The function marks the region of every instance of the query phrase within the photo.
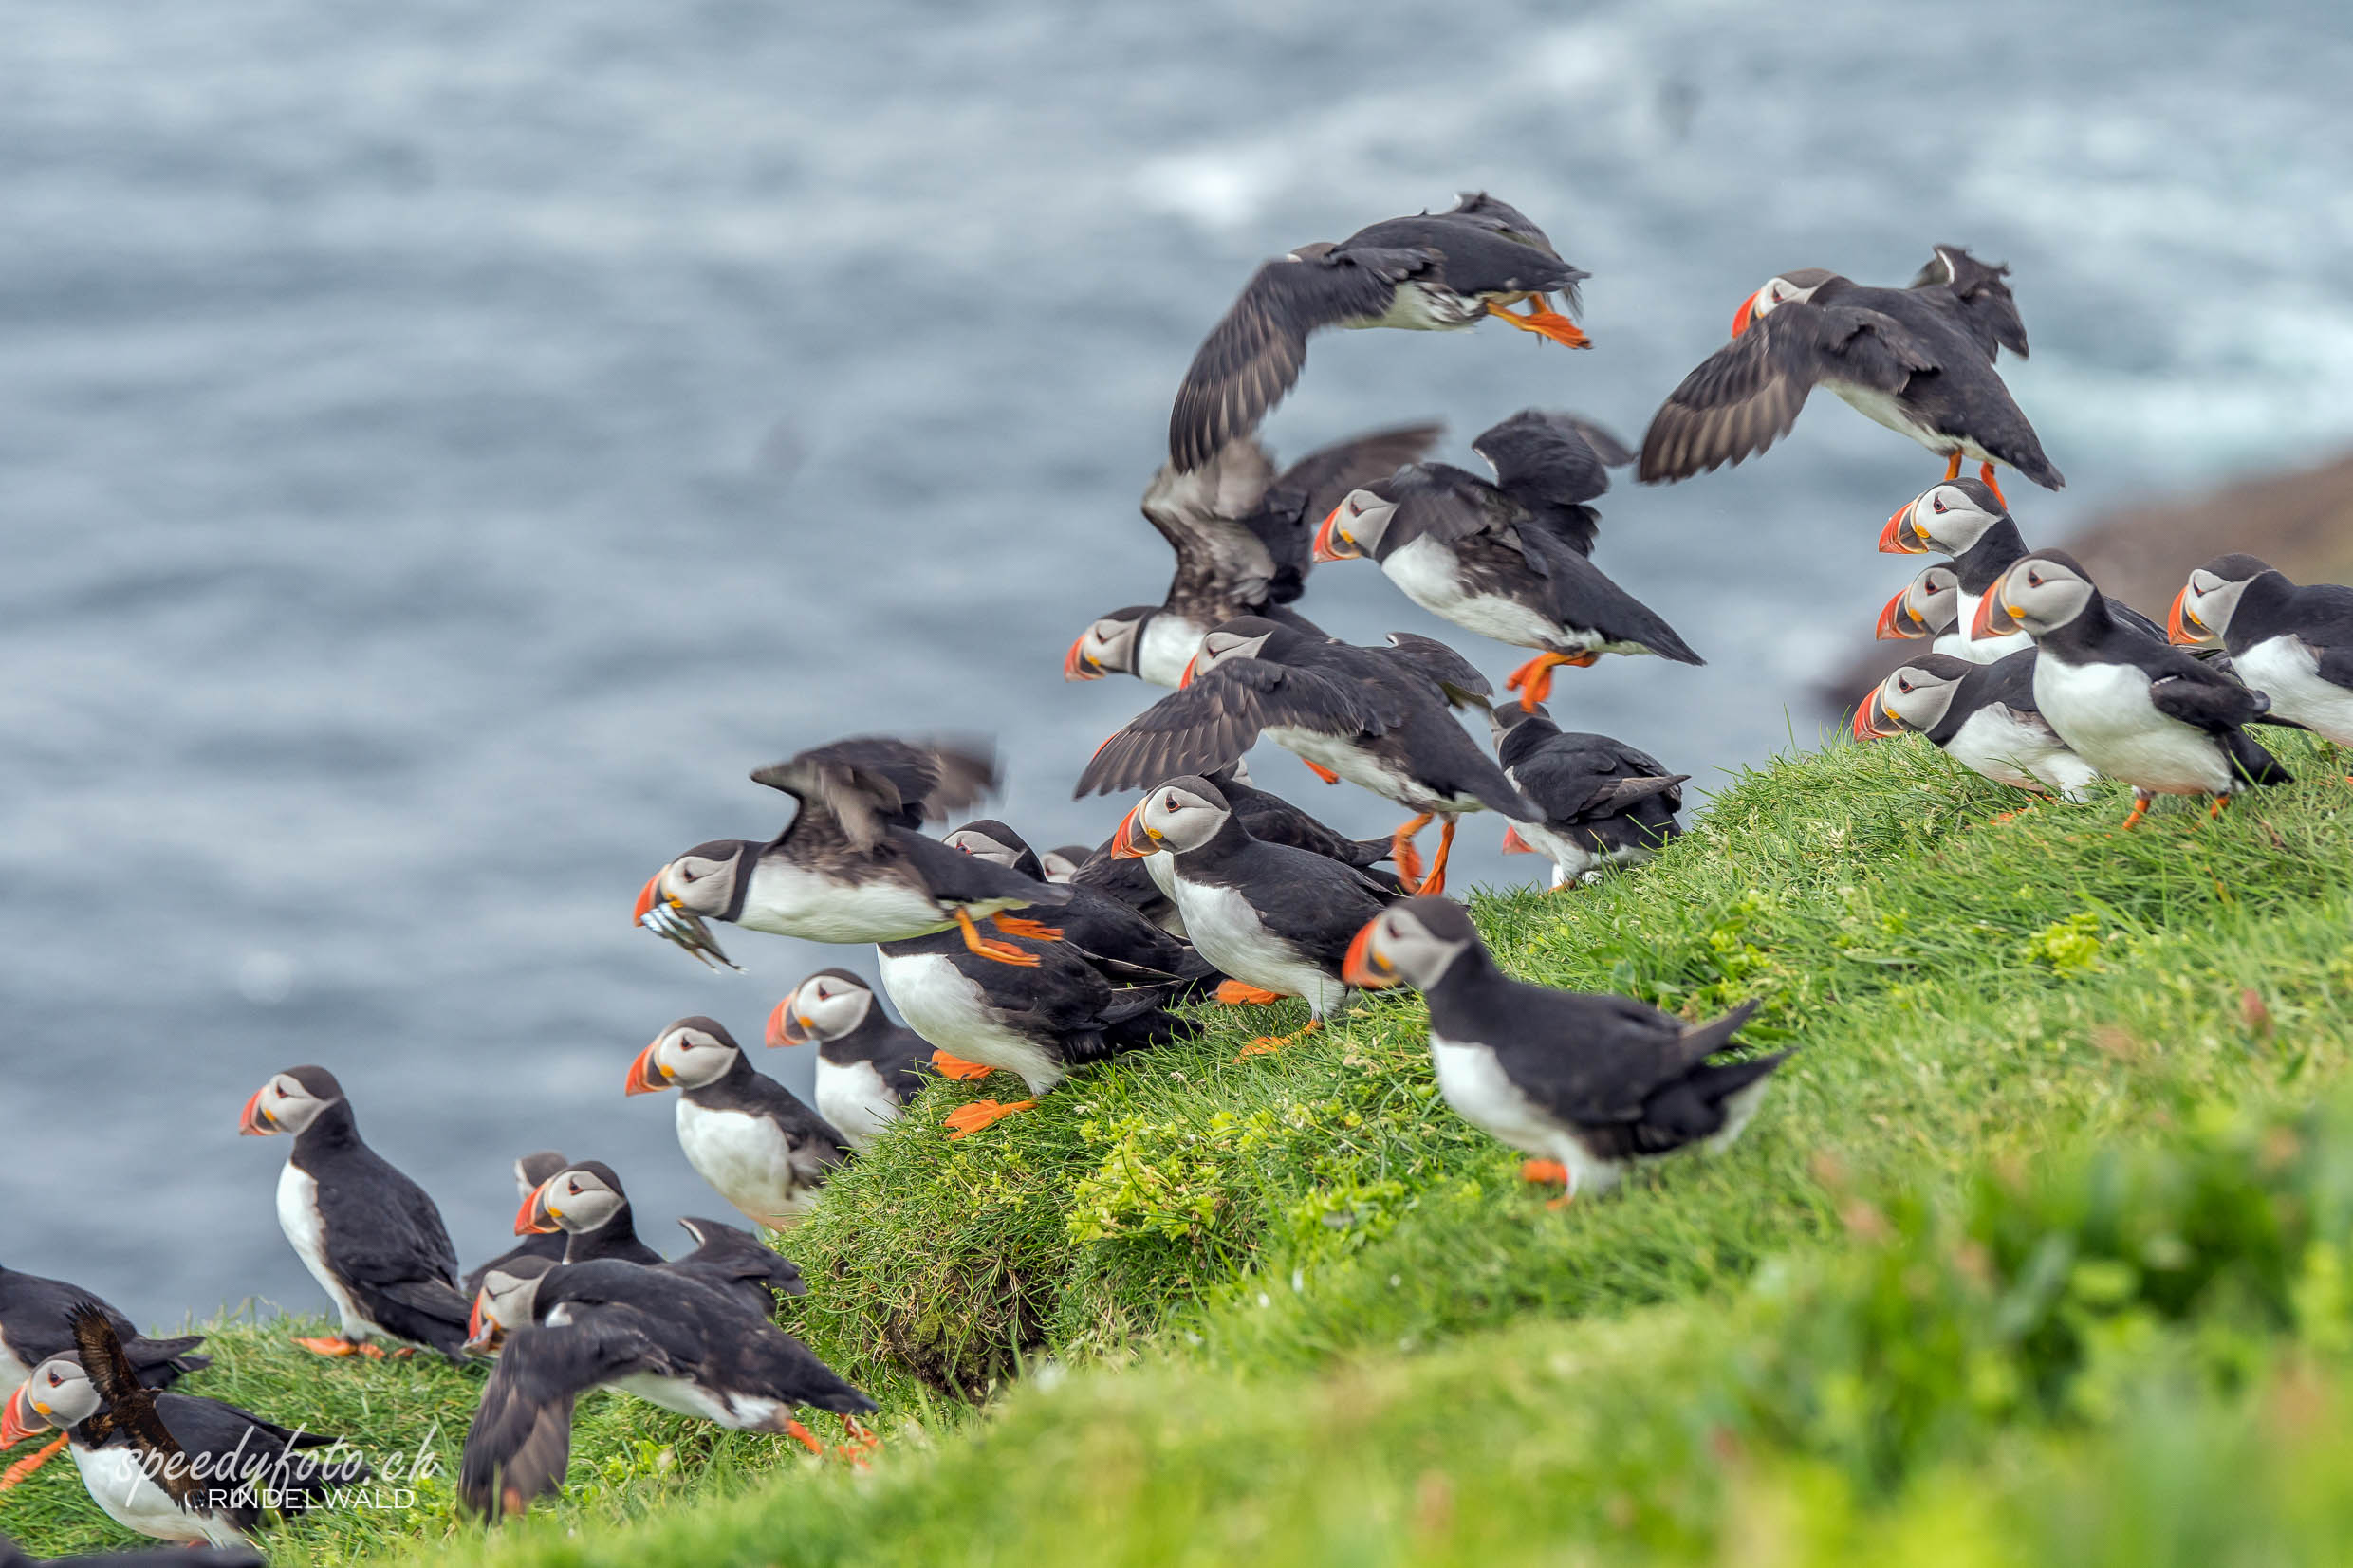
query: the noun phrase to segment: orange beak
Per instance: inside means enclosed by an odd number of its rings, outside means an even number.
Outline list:
[[[1879,615],[1874,636],[1879,640],[1917,640],[1925,635],[1925,628],[1906,603],[1908,587],[1891,598]]]
[[[1971,625],[1970,634],[1972,640],[1984,638],[1993,634],[1992,617],[2006,586],[2007,572],[1992,582],[1979,600]],[[2002,635],[2015,629],[2015,618],[2005,609],[2002,614],[2007,624]]]
[[[1142,806],[1139,805],[1124,815],[1116,828],[1112,839],[1110,854],[1112,858],[1141,858],[1157,852],[1138,819]]]
[[[1732,324],[1732,336],[1736,339],[1751,324],[1758,294],[1763,290],[1758,290],[1747,298],[1737,311]]]
[[[1881,710],[1879,689],[1875,688],[1858,707],[1852,728],[1855,738],[1862,741],[1894,737],[1901,733],[1901,729],[1881,727],[1878,720]]]
[[[482,1294],[478,1292],[471,1307],[468,1324],[468,1344],[483,1339],[483,1325]]]
[[[2168,641],[2176,645],[2196,646],[2209,639],[2203,633],[2190,631],[2185,606],[2189,586],[2186,582],[2174,598],[2169,608],[2167,626]]]
[[[1357,558],[1358,552],[1349,547],[1344,554],[1335,535],[1336,521],[1345,505],[1344,501],[1325,517],[1315,533],[1312,544],[1312,560],[1317,563],[1331,563]]]
[[[806,1024],[792,1010],[793,996],[788,996],[777,1004],[768,1018],[765,1032],[765,1044],[770,1048],[800,1045],[806,1042]]]
[[[1195,669],[1199,655],[1197,652],[1195,655],[1189,659],[1180,676],[1177,689],[1185,689],[1191,685],[1195,676]]]
[[[516,1216],[513,1231],[516,1235],[550,1233],[561,1228],[548,1213],[546,1202],[547,1183],[543,1183],[528,1197],[524,1199]]]
[[[1071,645],[1065,655],[1063,670],[1065,681],[1084,681],[1103,678],[1104,672],[1092,666],[1082,653],[1088,634],[1084,632]]]
[[[624,1090],[626,1096],[662,1092],[670,1086],[655,1058],[659,1042],[656,1041],[639,1052],[629,1066]]]
[[[1516,827],[1508,825],[1502,840],[1502,852],[1506,854],[1536,854],[1534,847],[1527,842],[1516,831]]]
[[[1879,539],[1878,547],[1880,553],[1921,554],[1928,553],[1928,546],[1905,528],[1912,507],[1908,503],[1890,517]]]
[[[269,1123],[260,1108],[260,1101],[266,1087],[256,1090],[244,1105],[240,1118],[240,1135],[272,1135],[277,1130]]]
[[[659,896],[659,887],[661,874],[658,872],[645,885],[638,897],[633,913],[633,924],[641,923]]]
[[[1346,952],[1343,968],[1343,978],[1347,984],[1368,989],[1386,988],[1399,983],[1395,970],[1370,951],[1370,943],[1379,920],[1377,915],[1355,934]]]
[[[46,1423],[37,1424],[26,1406],[28,1386],[20,1385],[4,1404],[0,1404],[0,1448],[6,1448],[21,1441]]]

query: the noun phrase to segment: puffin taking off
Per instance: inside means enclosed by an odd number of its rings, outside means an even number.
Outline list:
[[[1785,1052],[1717,1065],[1709,1064],[1759,1005],[1751,1001],[1707,1024],[1691,1024],[1627,997],[1561,991],[1510,979],[1495,965],[1462,907],[1445,899],[1420,897],[1392,905],[1358,933],[1345,963],[1349,983],[1370,988],[1412,984],[1425,996],[1437,1084],[1451,1107],[1467,1121],[1535,1157],[1523,1166],[1524,1180],[1562,1182],[1564,1204],[1581,1190],[1605,1192],[1632,1165],[1698,1144],[1713,1153],[1739,1135]]]
[[[1472,445],[1497,474],[1492,484],[1452,465],[1422,463],[1348,494],[1324,519],[1314,538],[1317,562],[1370,558],[1414,602],[1454,624],[1509,644],[1539,650],[1506,681],[1530,709],[1548,697],[1553,666],[1590,666],[1602,653],[1652,654],[1688,664],[1704,663],[1663,620],[1589,562],[1600,516],[1587,503],[1607,490],[1607,469],[1633,456],[1609,434],[1570,415],[1527,409],[1485,432]]]
[[[1142,512],[1176,553],[1176,571],[1160,606],[1133,606],[1100,617],[1073,642],[1063,664],[1065,680],[1089,680],[1122,673],[1172,689],[1207,631],[1230,619],[1253,613],[1312,628],[1284,608],[1303,593],[1316,522],[1344,494],[1420,458],[1444,431],[1436,423],[1369,433],[1316,451],[1277,476],[1271,457],[1255,438],[1235,439],[1209,464],[1187,474],[1164,465],[1143,495]]]
[[[1086,884],[1073,883],[1069,901],[1055,913],[1063,940],[1096,961],[1113,982],[1176,980],[1184,983],[1174,996],[1181,1002],[1215,986],[1220,976],[1187,944],[1122,900]],[[1043,876],[1042,865],[1021,836],[1002,821],[982,819],[945,834],[942,842],[1031,876]]]
[[[1599,879],[1603,864],[1640,865],[1681,831],[1675,816],[1682,804],[1681,785],[1691,776],[1671,774],[1656,758],[1604,735],[1560,731],[1546,711],[1507,704],[1491,714],[1498,759],[1508,776],[1544,812],[1541,821],[1516,822],[1505,832],[1505,853],[1543,853],[1554,862],[1552,888]]]
[[[125,1315],[77,1285],[0,1266],[0,1399],[5,1399],[44,1360],[74,1350],[73,1314],[87,1304],[103,1312],[136,1377],[145,1388],[165,1388],[182,1374],[210,1365],[210,1357],[192,1354],[204,1341],[201,1334],[155,1340],[140,1336]],[[0,1492],[18,1485],[65,1446],[62,1436],[35,1453],[9,1465],[0,1479]]]
[[[2137,799],[2123,825],[2137,825],[2156,794],[2207,794],[2214,798],[2210,815],[2219,815],[2233,794],[2247,785],[2290,782],[2291,776],[2241,728],[2269,711],[2270,699],[2125,622],[2072,557],[2058,549],[2029,553],[2004,572],[1979,601],[1973,636],[2024,629],[2037,645],[2032,686],[2037,709],[2068,747],[2101,773],[2133,785]]]
[[[1338,244],[1319,241],[1262,266],[1196,353],[1174,406],[1170,430],[1170,457],[1179,472],[1199,469],[1233,440],[1251,433],[1298,380],[1310,334],[1326,327],[1455,330],[1491,316],[1569,347],[1589,347],[1589,341],[1568,317],[1550,310],[1547,296],[1558,291],[1572,310],[1578,308],[1577,284],[1589,275],[1563,260],[1545,234],[1519,211],[1483,194],[1466,194],[1447,212],[1396,218],[1369,226]],[[1504,307],[1527,301],[1529,314],[1516,316]]]
[[[676,1120],[679,1146],[698,1174],[749,1219],[773,1231],[797,1224],[811,1209],[828,1174],[849,1153],[842,1134],[784,1085],[754,1069],[728,1030],[714,1020],[697,1014],[669,1024],[632,1061],[624,1085],[628,1096],[680,1089]]]
[[[1319,641],[1258,618],[1243,618],[1209,634],[1188,682],[1104,742],[1081,775],[1075,795],[1152,786],[1170,777],[1211,772],[1237,760],[1263,733],[1298,755],[1417,814],[1393,835],[1393,858],[1410,886],[1419,874],[1412,838],[1436,815],[1446,823],[1425,887],[1440,889],[1459,814],[1491,808],[1517,821],[1540,815],[1451,715],[1450,706],[1484,702],[1490,686],[1459,655],[1434,639],[1399,632],[1380,649]]]
[[[1791,429],[1811,389],[1820,382],[1864,415],[1948,458],[1946,479],[1956,476],[1964,457],[1979,460],[1981,479],[1992,487],[1994,462],[2007,463],[2047,489],[2065,485],[1994,367],[2000,348],[2027,357],[2027,338],[2002,267],[1986,266],[1956,247],[1941,246],[1907,289],[1865,286],[1822,268],[1804,268],[1772,278],[1743,302],[1732,323],[1732,341],[1688,375],[1655,415],[1643,441],[1638,475],[1645,483],[1678,480],[1762,452]]]
[[[482,1277],[491,1268],[526,1257],[544,1257],[552,1262],[562,1260],[568,1239],[560,1229],[543,1233],[529,1233],[505,1252],[464,1275],[460,1282],[460,1290],[470,1302],[479,1289]],[[518,1198],[527,1204],[543,1181],[567,1167],[567,1160],[559,1151],[541,1151],[520,1157],[513,1165]]]
[[[2193,572],[2169,607],[2168,640],[2187,647],[2218,644],[2227,649],[2239,677],[2270,696],[2275,716],[2296,722],[2338,745],[2353,745],[2353,588],[2331,584],[2298,585],[2256,556],[2235,553],[2217,557]]]
[[[1938,561],[1923,566],[1882,608],[1875,628],[1876,640],[1932,640],[1932,652],[1964,658],[1965,638],[1959,629],[1958,577],[1950,562]]]
[[[660,1254],[639,1238],[635,1230],[633,1212],[617,1171],[604,1162],[592,1160],[570,1165],[549,1176],[523,1199],[513,1226],[516,1235],[562,1233],[566,1239],[562,1262],[574,1264],[612,1259],[650,1266],[664,1263]]]
[[[240,1119],[241,1135],[294,1135],[277,1189],[277,1217],[291,1245],[340,1311],[341,1337],[298,1337],[296,1343],[322,1356],[383,1355],[373,1339],[387,1337],[429,1345],[454,1361],[461,1359],[469,1304],[457,1289],[458,1263],[437,1208],[423,1190],[361,1141],[351,1106],[334,1075],[320,1065],[303,1065],[276,1074],[246,1101]]]
[[[1909,731],[1919,732],[1955,762],[1988,779],[2039,795],[2053,794],[2070,802],[2084,800],[2100,774],[2066,745],[2036,708],[2033,686],[2037,654],[2030,648],[1990,664],[1933,653],[1915,658],[1890,674],[1859,704],[1852,730],[1858,740],[1888,738]]]
[[[915,830],[921,823],[965,808],[997,784],[994,763],[986,753],[966,747],[867,737],[831,743],[754,771],[752,780],[793,796],[800,809],[783,832],[768,843],[724,839],[699,845],[670,862],[644,886],[633,915],[637,922],[707,962],[729,963],[704,924],[708,917],[782,935],[837,944],[882,942],[957,927],[971,951],[1005,964],[1034,963],[1027,950],[981,935],[974,918],[992,917],[999,932],[1052,938],[1053,930],[1003,913],[1025,906],[1063,904],[1069,892],[955,852]]]
[[[863,979],[845,968],[827,968],[806,978],[779,1003],[768,1018],[765,1039],[769,1047],[796,1046],[813,1040],[819,1044],[814,1087],[818,1111],[858,1153],[863,1153],[900,1115],[924,1083],[920,1067],[941,1054],[914,1031],[893,1024]],[[959,1068],[973,1066],[949,1058]]]

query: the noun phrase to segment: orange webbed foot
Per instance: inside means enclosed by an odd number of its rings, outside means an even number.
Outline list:
[[[1529,1159],[1523,1162],[1520,1171],[1521,1180],[1529,1183],[1547,1183],[1566,1186],[1569,1179],[1569,1174],[1565,1165],[1558,1161],[1540,1159]]]
[[[972,1101],[951,1113],[944,1120],[951,1141],[959,1140],[1015,1114],[1034,1108],[1036,1101],[1031,1099],[1007,1103],[992,1099]]]
[[[880,1451],[882,1446],[880,1438],[864,1426],[854,1416],[845,1413],[839,1415],[849,1440],[836,1451],[863,1467],[868,1455]]]
[[[1229,979],[1220,983],[1214,993],[1214,1000],[1221,1005],[1270,1005],[1285,1000],[1282,994]]]
[[[982,935],[969,912],[959,909],[954,914],[968,950],[993,961],[1016,967],[1039,967],[1041,961],[1038,956],[1007,943],[996,941]]]
[[[358,1342],[339,1337],[296,1337],[294,1343],[304,1349],[319,1356],[332,1357],[345,1357],[359,1354],[361,1348]]]
[[[1418,891],[1425,870],[1424,863],[1413,841],[1414,838],[1432,819],[1432,815],[1424,812],[1393,831],[1391,858],[1400,881],[1408,895]]]
[[[943,1050],[936,1049],[931,1060],[932,1067],[942,1076],[959,1081],[975,1080],[989,1076],[994,1069],[954,1056]]]
[[[824,1445],[797,1419],[787,1418],[782,1429],[783,1433],[800,1442],[813,1453],[822,1456],[824,1451]]]
[[[1001,913],[991,916],[991,923],[1001,932],[1008,935],[1032,940],[1048,942],[1061,940],[1064,934],[1063,929],[1032,920]]]
[[[1335,772],[1315,762],[1302,758],[1302,762],[1311,772],[1325,784],[1328,785],[1338,784],[1341,781],[1340,776]]]
[[[1268,1054],[1281,1049],[1322,1028],[1321,1022],[1311,1022],[1304,1027],[1286,1036],[1263,1036],[1255,1038],[1246,1044],[1233,1060],[1238,1062],[1255,1055]]]
[[[1591,346],[1591,341],[1571,319],[1554,310],[1540,297],[1530,297],[1526,302],[1528,309],[1525,315],[1512,312],[1502,304],[1490,303],[1489,313],[1518,329],[1537,334],[1569,348],[1586,348]]]
[[[65,1448],[68,1440],[63,1433],[32,1453],[10,1464],[4,1472],[0,1472],[0,1491],[10,1489],[23,1482]]]

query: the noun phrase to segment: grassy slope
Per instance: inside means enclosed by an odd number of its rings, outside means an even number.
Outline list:
[[[2200,828],[2178,807],[2121,837],[2115,800],[1987,824],[2012,802],[1913,743],[1802,756],[1743,780],[1658,863],[1584,894],[1482,898],[1479,918],[1508,967],[1556,985],[1625,990],[1697,1016],[1751,994],[1767,1002],[1749,1038],[1803,1046],[1750,1138],[1721,1161],[1680,1163],[1613,1199],[1551,1213],[1511,1179],[1516,1157],[1459,1125],[1436,1099],[1413,999],[1391,997],[1281,1056],[1232,1060],[1251,1029],[1290,1020],[1281,1008],[1213,1019],[1211,1040],[1104,1070],[971,1141],[946,1143],[936,1117],[971,1091],[942,1085],[794,1241],[813,1292],[795,1307],[799,1331],[887,1399],[895,1450],[864,1476],[603,1395],[587,1404],[565,1508],[495,1542],[493,1556],[765,1561],[1209,1560],[1240,1550],[1304,1562],[1527,1553],[1547,1542],[1708,1557],[1753,1535],[1829,1557],[1924,1542],[1953,1560],[2064,1536],[2056,1476],[2144,1520],[2133,1497],[2168,1460],[2117,1402],[2157,1403],[2273,1492],[2311,1474],[2275,1462],[2280,1346],[2315,1341],[2294,1373],[2300,1418],[2335,1431],[2333,1343],[2290,1309],[2216,1319],[2250,1345],[2234,1381],[2180,1372],[2220,1329],[2182,1308],[2103,1361],[2107,1414],[2066,1396],[1990,1397],[2016,1369],[1919,1399],[1938,1440],[1873,1452],[1825,1436],[1901,1427],[1881,1405],[1895,1380],[1862,1330],[1815,1341],[1885,1294],[1877,1273],[1891,1251],[1974,1290],[2016,1282],[1947,1234],[1983,1197],[2093,1179],[2049,1151],[2096,1147],[2127,1131],[2192,1137],[2216,1104],[2307,1098],[2348,1060],[2353,885],[2343,786],[2308,748],[2286,748],[2313,779]],[[270,1331],[232,1331],[213,1393],[316,1426],[413,1443],[436,1411],[454,1451],[479,1373],[295,1365]],[[0,1525],[51,1550],[114,1537],[60,1471],[0,1503]],[[336,1560],[450,1528],[442,1491],[413,1515],[349,1519],[288,1533],[285,1549]],[[960,1403],[1046,1356],[1080,1374],[1019,1392],[976,1418]],[[1742,1393],[1778,1356],[1793,1367],[1770,1398]],[[1973,1535],[1950,1523],[1957,1499],[1990,1500]],[[652,1536],[602,1526],[659,1511]]]

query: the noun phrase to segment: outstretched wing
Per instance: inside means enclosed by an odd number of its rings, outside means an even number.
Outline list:
[[[1554,411],[1524,410],[1475,438],[1472,449],[1494,469],[1498,485],[1572,548],[1589,555],[1598,526],[1598,515],[1585,504],[1605,493],[1609,487],[1608,469],[1632,462],[1635,452],[1607,430],[1576,415]]]
[[[1932,353],[1891,317],[1862,306],[1790,301],[1772,310],[1690,373],[1656,413],[1643,439],[1637,476],[1645,483],[1678,480],[1761,452],[1788,432],[1817,380],[1832,378],[1892,395],[1901,391],[1913,374],[1939,368]]]
[[[1368,248],[1343,251],[1309,246],[1299,253],[1264,264],[1197,351],[1173,407],[1170,433],[1170,458],[1180,471],[1206,465],[1228,442],[1255,430],[1265,414],[1297,383],[1310,333],[1325,327],[1377,319],[1388,311],[1399,283],[1444,261],[1435,249]]]
[[[1266,600],[1277,565],[1259,535],[1243,521],[1258,509],[1275,477],[1273,460],[1254,436],[1245,436],[1227,443],[1211,461],[1187,472],[1169,463],[1158,469],[1141,500],[1142,514],[1173,547],[1178,565],[1167,599],[1171,606],[1211,625],[1248,612]]]
[[[94,1445],[116,1433],[122,1433],[143,1454],[151,1477],[184,1508],[199,1485],[181,1450],[156,1410],[155,1393],[139,1381],[102,1303],[87,1300],[71,1310],[69,1320],[79,1361],[106,1407],[84,1423],[84,1430]]]
[[[1436,638],[1406,632],[1388,633],[1389,657],[1436,684],[1451,708],[1488,707],[1492,694],[1491,683],[1457,651]]]
[[[862,852],[873,848],[888,826],[914,827],[963,812],[997,786],[994,754],[983,742],[913,742],[873,735],[839,741],[757,769],[750,776],[753,781],[794,796],[806,811],[816,810],[837,821],[852,845]]]
[[[508,1337],[468,1433],[460,1460],[458,1486],[462,1505],[476,1513],[523,1513],[533,1499],[558,1490],[567,1464],[573,1406],[580,1393],[637,1372],[667,1372],[672,1369],[634,1308],[603,1304],[577,1314],[562,1326],[518,1328]]]
[[[1266,599],[1276,605],[1291,602],[1301,595],[1312,559],[1312,539],[1318,524],[1351,491],[1391,477],[1399,468],[1420,461],[1444,434],[1444,424],[1435,421],[1372,432],[1315,450],[1284,470],[1245,522],[1273,562],[1274,578]]]
[[[1300,729],[1336,735],[1382,732],[1399,718],[1378,692],[1313,672],[1261,659],[1242,658],[1224,663],[1158,702],[1103,743],[1080,777],[1073,798],[1121,789],[1144,789],[1176,775],[1210,773],[1240,758],[1269,727]]]
[[[1992,361],[2003,347],[2025,359],[2029,353],[2026,331],[2010,289],[2004,281],[2011,271],[2008,266],[1983,264],[1958,246],[1938,245],[1910,286],[1915,290],[1944,289],[1955,301],[1960,322]]]

